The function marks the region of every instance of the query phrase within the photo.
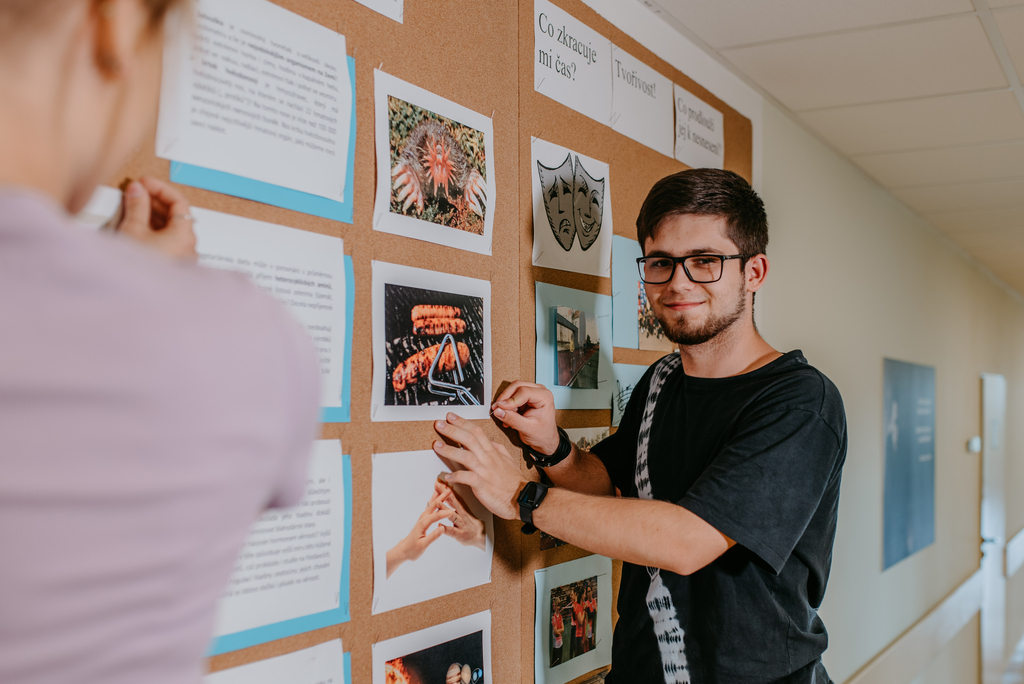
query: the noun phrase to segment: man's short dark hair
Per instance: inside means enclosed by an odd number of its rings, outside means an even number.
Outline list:
[[[740,253],[751,256],[766,253],[768,241],[768,222],[763,202],[746,180],[732,171],[713,169],[690,169],[667,176],[655,183],[644,202],[637,219],[637,237],[641,250],[645,250],[645,241],[652,239],[661,222],[670,217],[680,215],[697,215],[722,217],[726,222],[727,237],[735,243]]]

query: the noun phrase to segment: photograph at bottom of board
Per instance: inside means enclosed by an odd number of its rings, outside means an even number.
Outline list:
[[[489,610],[373,644],[373,684],[489,684],[493,681],[491,670],[491,614]]]

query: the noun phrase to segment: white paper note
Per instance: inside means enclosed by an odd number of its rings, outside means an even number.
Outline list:
[[[439,523],[448,526],[450,531],[466,531],[461,536],[443,535],[431,542],[416,559],[407,557],[408,539],[413,530],[423,522],[428,503],[436,495],[435,482],[440,472],[451,472],[453,463],[445,463],[433,450],[373,454],[372,509],[374,579],[372,611],[374,615],[485,584],[490,581],[494,538],[492,514],[479,502],[468,487],[457,485],[452,489],[461,499],[462,512],[455,518],[433,523],[423,531],[428,538]],[[444,506],[450,509],[456,508],[453,502]]]
[[[546,0],[534,0],[534,45],[535,90],[605,125],[610,123],[612,95],[611,72],[611,42],[589,27]]]
[[[609,164],[534,137],[531,143],[531,164],[534,234],[533,265],[606,277],[610,276],[613,229]]]
[[[346,282],[344,270],[344,245],[341,239],[204,209],[193,208],[200,263],[210,267],[244,273],[258,286],[283,302],[308,331],[318,350],[321,369],[321,407],[340,407],[346,339]]]
[[[346,684],[345,658],[341,640],[332,640],[309,648],[205,675],[203,679],[204,684]]]
[[[159,157],[233,174],[338,201],[343,200],[351,115],[351,93],[344,36],[264,0],[197,0],[194,22],[179,13],[168,27],[156,152]]]
[[[679,86],[675,84],[675,153],[676,159],[693,168],[711,168],[722,169],[724,165],[724,118],[722,113]]]
[[[355,1],[369,8],[400,23],[403,23],[404,9],[404,0],[357,0]]]
[[[612,45],[612,104],[611,125],[613,129],[671,158],[674,153],[673,120],[673,86],[672,81],[623,50]]]
[[[234,633],[338,608],[344,548],[345,518],[343,459],[340,440],[318,440],[310,461],[306,496],[295,508],[268,510],[251,529],[227,587],[219,602],[214,637]]]

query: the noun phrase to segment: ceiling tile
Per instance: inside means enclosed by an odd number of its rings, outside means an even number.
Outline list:
[[[1000,33],[1013,62],[1018,74],[1024,74],[1024,8],[1015,8],[1004,10],[993,13]]]
[[[851,155],[948,146],[1024,138],[1024,115],[1010,90],[983,92],[805,112],[798,116],[845,154]]]
[[[793,111],[979,90],[1008,86],[1005,77],[978,18],[972,14],[954,17],[767,44],[721,51],[724,56]]]
[[[932,213],[926,214],[925,218],[941,230],[951,236],[966,233],[976,232],[1019,231],[1022,243],[1024,240],[1024,206],[995,209]]]
[[[774,0],[770,2],[751,2],[747,0],[659,0],[659,5],[712,47],[718,48],[819,33],[838,31],[973,11],[971,0],[839,0]]]
[[[903,152],[877,154],[855,157],[855,162],[883,185],[893,188],[904,186],[927,185],[943,183],[966,183],[1010,177],[1024,177],[1024,142],[987,144]]]
[[[1024,179],[968,184],[941,185],[925,187],[894,189],[894,193],[911,207],[921,213],[956,210],[979,209],[1018,206],[1024,203]]]

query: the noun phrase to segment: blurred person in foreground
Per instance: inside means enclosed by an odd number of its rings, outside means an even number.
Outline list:
[[[190,209],[183,195],[167,182],[142,178],[126,188],[124,219],[115,233],[86,231],[71,221],[101,181],[111,178],[152,132],[157,112],[165,16],[171,11],[192,11],[182,0],[0,0],[0,322],[0,681],[6,684],[198,684],[214,621],[214,611],[249,527],[264,508],[297,504],[305,488],[307,460],[316,433],[319,373],[311,342],[281,306],[238,276],[197,267]]]

